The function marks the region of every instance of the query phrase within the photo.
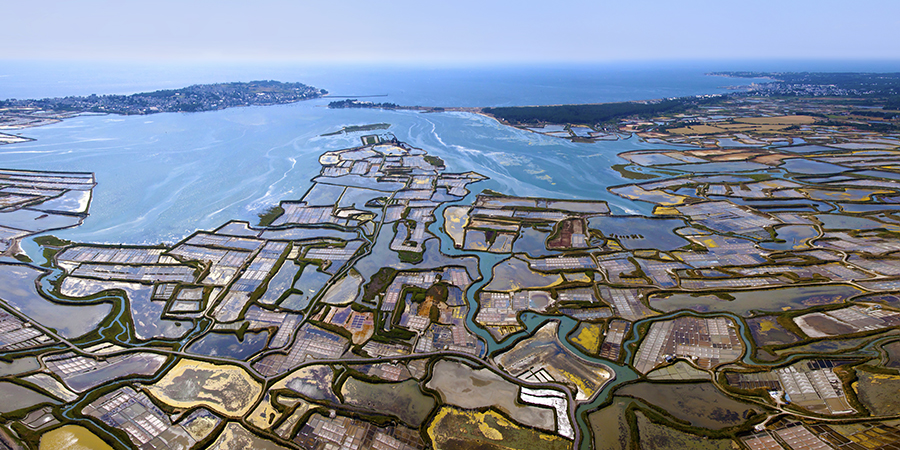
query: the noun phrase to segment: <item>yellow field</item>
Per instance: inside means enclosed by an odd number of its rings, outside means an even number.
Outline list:
[[[273,423],[279,419],[287,410],[283,412],[278,410],[273,404],[273,402],[268,393],[263,400],[249,416],[247,416],[247,421],[258,428],[265,430],[270,428]]]
[[[66,425],[43,434],[40,439],[39,450],[111,450],[113,449],[100,438],[87,429],[77,425]]]
[[[233,417],[240,417],[247,414],[261,394],[262,386],[241,367],[227,364],[213,364],[195,360],[183,359],[158,382],[148,387],[148,392],[160,401],[173,407],[188,409],[197,406],[203,406],[222,415]]]
[[[490,448],[525,449],[541,448],[553,450],[571,448],[571,442],[558,436],[519,426],[492,410],[483,412],[461,410],[453,407],[444,406],[438,412],[426,430],[433,443],[436,450],[451,448],[455,449],[468,447],[477,448],[479,443],[493,444]]]
[[[571,339],[574,344],[584,349],[591,354],[596,354],[599,350],[600,343],[602,335],[602,325],[598,324],[584,323],[578,334]]]
[[[468,214],[472,207],[464,206],[449,206],[444,211],[444,216],[445,220],[444,225],[445,230],[449,236],[453,239],[455,246],[460,248],[464,245],[465,229],[469,219]]]

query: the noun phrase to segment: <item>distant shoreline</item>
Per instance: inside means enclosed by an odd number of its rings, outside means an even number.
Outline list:
[[[181,89],[163,90],[126,95],[104,95],[74,96],[38,99],[9,99],[0,101],[0,111],[9,114],[30,114],[38,110],[45,112],[64,113],[78,113],[89,112],[128,115],[143,115],[168,112],[197,112],[217,110],[241,106],[262,106],[282,104],[323,97],[329,93],[325,90],[299,83],[287,83],[276,81],[264,80],[260,81],[192,85]]]

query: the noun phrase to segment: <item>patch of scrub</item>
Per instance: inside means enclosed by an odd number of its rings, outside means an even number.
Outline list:
[[[589,322],[581,322],[569,339],[569,340],[587,354],[595,355],[599,352],[599,348],[603,335],[603,325]]]
[[[276,405],[274,399],[269,393],[266,393],[263,399],[251,413],[246,418],[249,423],[260,429],[267,430],[285,414],[290,411],[284,408],[281,412]]]
[[[640,412],[636,412],[638,430],[640,437],[640,445],[643,449],[666,450],[681,450],[685,449],[706,450],[733,450],[732,439],[709,439],[686,433],[658,424],[653,423]]]
[[[736,401],[722,394],[710,382],[680,384],[641,382],[629,385],[617,391],[617,395],[627,396],[637,398],[666,410],[670,414],[676,418],[690,422],[693,426],[711,429],[721,429],[741,424],[759,411],[753,404]]]
[[[752,337],[758,346],[790,344],[799,341],[800,337],[788,330],[778,323],[776,316],[762,316],[745,320],[751,331]]]
[[[469,410],[490,407],[496,408],[520,424],[550,431],[556,430],[553,409],[524,405],[517,401],[519,387],[487,369],[476,370],[463,363],[441,359],[434,365],[431,378],[426,385],[427,388],[435,390],[439,393],[443,402]]]
[[[900,414],[900,401],[897,394],[900,390],[900,375],[873,373],[862,370],[857,370],[858,380],[856,384],[856,388],[860,402],[874,415],[878,416],[893,415]]]

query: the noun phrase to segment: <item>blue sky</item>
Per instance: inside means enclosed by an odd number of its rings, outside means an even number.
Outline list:
[[[451,0],[441,1],[380,1],[334,0],[326,1],[228,0],[206,1],[49,0],[4,2],[0,59],[182,61],[451,62],[592,62],[634,60],[797,59],[820,60],[900,60],[900,0],[759,0],[739,2],[731,0],[532,1]]]

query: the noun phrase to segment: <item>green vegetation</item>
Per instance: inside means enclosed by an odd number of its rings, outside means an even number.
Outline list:
[[[258,214],[259,220],[259,226],[269,226],[279,217],[284,214],[285,210],[279,205],[271,207],[262,213]]]
[[[387,129],[391,127],[391,124],[387,123],[374,123],[376,124],[359,125],[345,126],[340,130],[333,132],[323,134],[320,136],[332,136],[349,133],[370,131],[377,130]]]
[[[24,253],[18,253],[14,255],[14,256],[16,260],[26,263],[30,263],[34,261]]]
[[[694,105],[699,101],[691,99],[677,99],[675,100],[666,100],[653,103],[626,102],[614,103],[547,106],[507,107],[484,108],[483,112],[512,124],[562,123],[592,125],[604,123],[631,116],[647,116],[681,112]]]
[[[423,261],[424,257],[424,252],[414,252],[406,251],[400,250],[402,251],[397,251],[400,261],[405,263],[412,264],[417,264]]]
[[[424,157],[425,161],[434,166],[439,167],[443,167],[445,166],[445,162],[440,158],[435,156],[429,155],[425,155]]]
[[[651,179],[660,178],[657,175],[639,172],[631,171],[627,169],[632,165],[628,164],[617,164],[610,167],[619,173],[623,178],[633,180],[647,180]]]
[[[51,235],[33,237],[33,241],[39,245],[45,247],[62,247],[70,245],[74,243],[74,242],[56,237]]]
[[[385,290],[391,283],[399,271],[390,267],[383,267],[371,277],[371,281],[364,286],[362,300],[369,303],[373,302],[377,295]]]
[[[356,99],[347,99],[345,100],[329,102],[328,108],[338,109],[345,108],[368,108],[391,109],[397,109],[401,107],[397,104],[386,102],[376,103],[365,101],[360,101]]]

